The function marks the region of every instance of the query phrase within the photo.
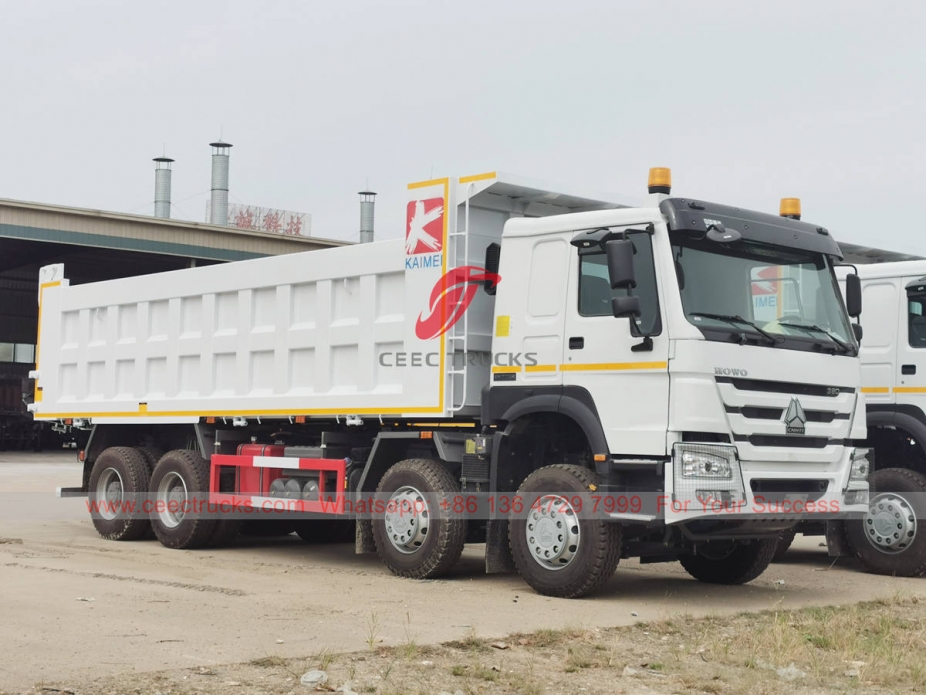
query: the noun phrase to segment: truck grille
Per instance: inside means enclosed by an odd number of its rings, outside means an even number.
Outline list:
[[[717,376],[715,380],[740,457],[745,460],[781,460],[789,458],[787,452],[800,450],[800,461],[828,463],[841,456],[843,447],[850,444],[848,440],[852,415],[857,397],[856,388],[836,385],[773,381]],[[785,421],[795,399],[803,416],[803,434],[793,434]]]

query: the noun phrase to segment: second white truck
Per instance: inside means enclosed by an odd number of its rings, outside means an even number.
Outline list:
[[[831,542],[847,541],[849,548],[869,570],[887,575],[918,576],[926,573],[926,260],[863,264],[857,267],[866,309],[862,325],[864,332],[861,351],[862,390],[867,404],[868,446],[872,448],[871,500],[863,518],[845,521],[845,536],[831,538]]]
[[[850,318],[862,311],[856,277],[844,304],[833,272],[841,251],[827,229],[798,220],[670,195],[669,171],[656,169],[646,204],[634,208],[552,190],[494,173],[410,184],[404,239],[70,287],[63,267],[46,267],[41,279],[35,418],[92,428],[80,490],[88,494],[95,528],[108,539],[131,540],[153,530],[163,544],[180,549],[222,544],[234,539],[242,514],[286,510],[307,540],[333,533],[334,523],[355,520],[358,551],[375,551],[395,574],[418,578],[441,576],[453,566],[467,541],[485,542],[488,572],[514,567],[536,591],[554,596],[579,597],[602,586],[623,556],[650,562],[678,560],[698,580],[731,584],[751,581],[768,566],[779,534],[801,517],[865,512],[868,492],[857,344]]]

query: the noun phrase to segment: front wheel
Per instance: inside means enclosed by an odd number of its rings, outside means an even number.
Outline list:
[[[793,542],[797,532],[795,527],[793,527],[780,532],[777,539],[776,549],[773,558],[773,562],[778,562],[782,560],[787,553]]]
[[[917,499],[926,491],[926,476],[907,469],[891,468],[875,471],[870,478],[870,500],[868,512],[862,519],[850,519],[845,522],[846,538],[851,549],[869,571],[880,574],[896,576],[919,576],[926,572],[926,530],[923,526],[925,505]]]
[[[512,515],[509,521],[509,546],[518,573],[538,593],[550,596],[573,598],[586,595],[601,587],[613,574],[619,561],[621,550],[621,529],[618,524],[597,518],[582,510],[583,494],[596,489],[597,477],[591,470],[580,466],[557,464],[538,469],[528,476],[520,486],[518,494],[524,505],[523,511]]]
[[[460,493],[460,486],[439,460],[409,459],[397,463],[387,470],[377,489],[378,497],[385,505],[385,513],[372,519],[372,527],[377,553],[385,565],[396,575],[417,579],[434,578],[445,574],[455,565],[463,550],[467,526],[465,517],[454,511],[454,497]]]
[[[725,541],[718,541],[702,544],[698,547],[695,555],[684,555],[679,558],[680,563],[691,576],[702,582],[716,584],[733,585],[746,583],[755,579],[763,573],[772,561],[778,546],[778,537],[769,539],[755,540],[745,542]]]

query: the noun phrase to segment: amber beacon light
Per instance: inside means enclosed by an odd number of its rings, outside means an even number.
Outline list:
[[[782,198],[780,202],[780,216],[796,220],[800,220],[801,216],[801,203],[799,198]]]
[[[649,170],[648,187],[649,193],[658,193],[669,194],[671,190],[671,169],[663,167],[654,167]]]

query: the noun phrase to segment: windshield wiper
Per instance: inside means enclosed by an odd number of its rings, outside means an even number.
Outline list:
[[[781,322],[779,325],[786,327],[797,328],[820,333],[828,337],[833,343],[841,348],[845,354],[854,353],[853,347],[839,338],[831,332],[815,324],[803,324],[788,322]]]
[[[773,346],[782,341],[761,328],[754,322],[737,315],[730,315],[701,312],[693,312],[688,314],[690,317],[700,317],[719,320],[734,324],[738,323],[749,326],[765,338],[770,341]]]

